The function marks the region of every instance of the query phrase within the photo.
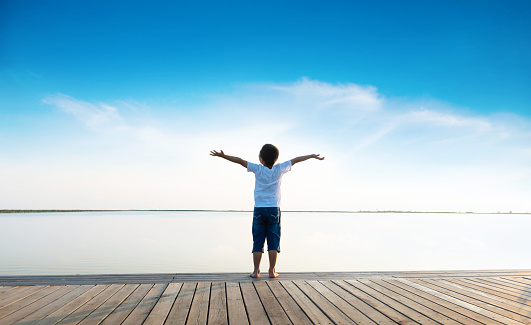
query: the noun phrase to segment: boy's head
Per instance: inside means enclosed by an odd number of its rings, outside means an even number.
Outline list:
[[[260,158],[262,163],[267,167],[271,168],[275,163],[278,158],[279,154],[279,152],[278,148],[271,144],[265,144],[260,151],[259,158]]]

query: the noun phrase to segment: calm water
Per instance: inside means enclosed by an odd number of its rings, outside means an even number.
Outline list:
[[[252,243],[251,231],[252,213],[248,212],[105,212],[95,213],[0,214],[0,275],[31,275],[54,274],[223,272],[246,272],[252,269],[251,253]],[[283,212],[281,250],[277,266],[277,271],[366,271],[411,270],[491,269],[531,268],[531,215],[459,214],[295,213]],[[261,268],[268,268],[265,258]]]

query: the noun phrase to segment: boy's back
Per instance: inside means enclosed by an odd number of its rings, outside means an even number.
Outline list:
[[[281,184],[282,176],[286,173],[291,170],[291,161],[288,161],[275,165],[271,168],[261,165],[248,162],[247,165],[247,171],[255,173],[255,184],[254,195],[255,207],[280,207],[281,196],[281,192],[280,188]]]

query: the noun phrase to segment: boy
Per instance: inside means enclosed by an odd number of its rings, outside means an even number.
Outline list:
[[[222,150],[218,152],[214,150],[210,152],[210,156],[217,156],[241,165],[246,168],[248,172],[252,172],[255,174],[254,207],[252,232],[253,234],[253,255],[254,271],[249,275],[257,279],[260,275],[260,264],[263,252],[263,248],[266,237],[267,238],[269,261],[269,278],[275,278],[279,276],[275,271],[275,267],[278,253],[280,252],[280,198],[281,200],[280,189],[281,179],[284,174],[291,170],[291,166],[297,163],[312,158],[323,160],[324,158],[317,154],[302,156],[274,165],[279,155],[278,149],[273,144],[265,144],[260,151],[259,158],[261,165],[251,163],[237,157],[226,155]]]

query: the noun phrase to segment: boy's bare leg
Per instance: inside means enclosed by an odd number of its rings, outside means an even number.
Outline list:
[[[250,274],[250,276],[254,278],[258,278],[260,275],[260,264],[262,256],[262,252],[253,252],[253,257],[254,269],[253,273]]]
[[[270,250],[268,251],[269,255],[269,264],[270,262],[269,271],[269,277],[271,278],[275,278],[279,276],[278,273],[275,272],[275,268],[277,259],[278,251],[276,250]]]

